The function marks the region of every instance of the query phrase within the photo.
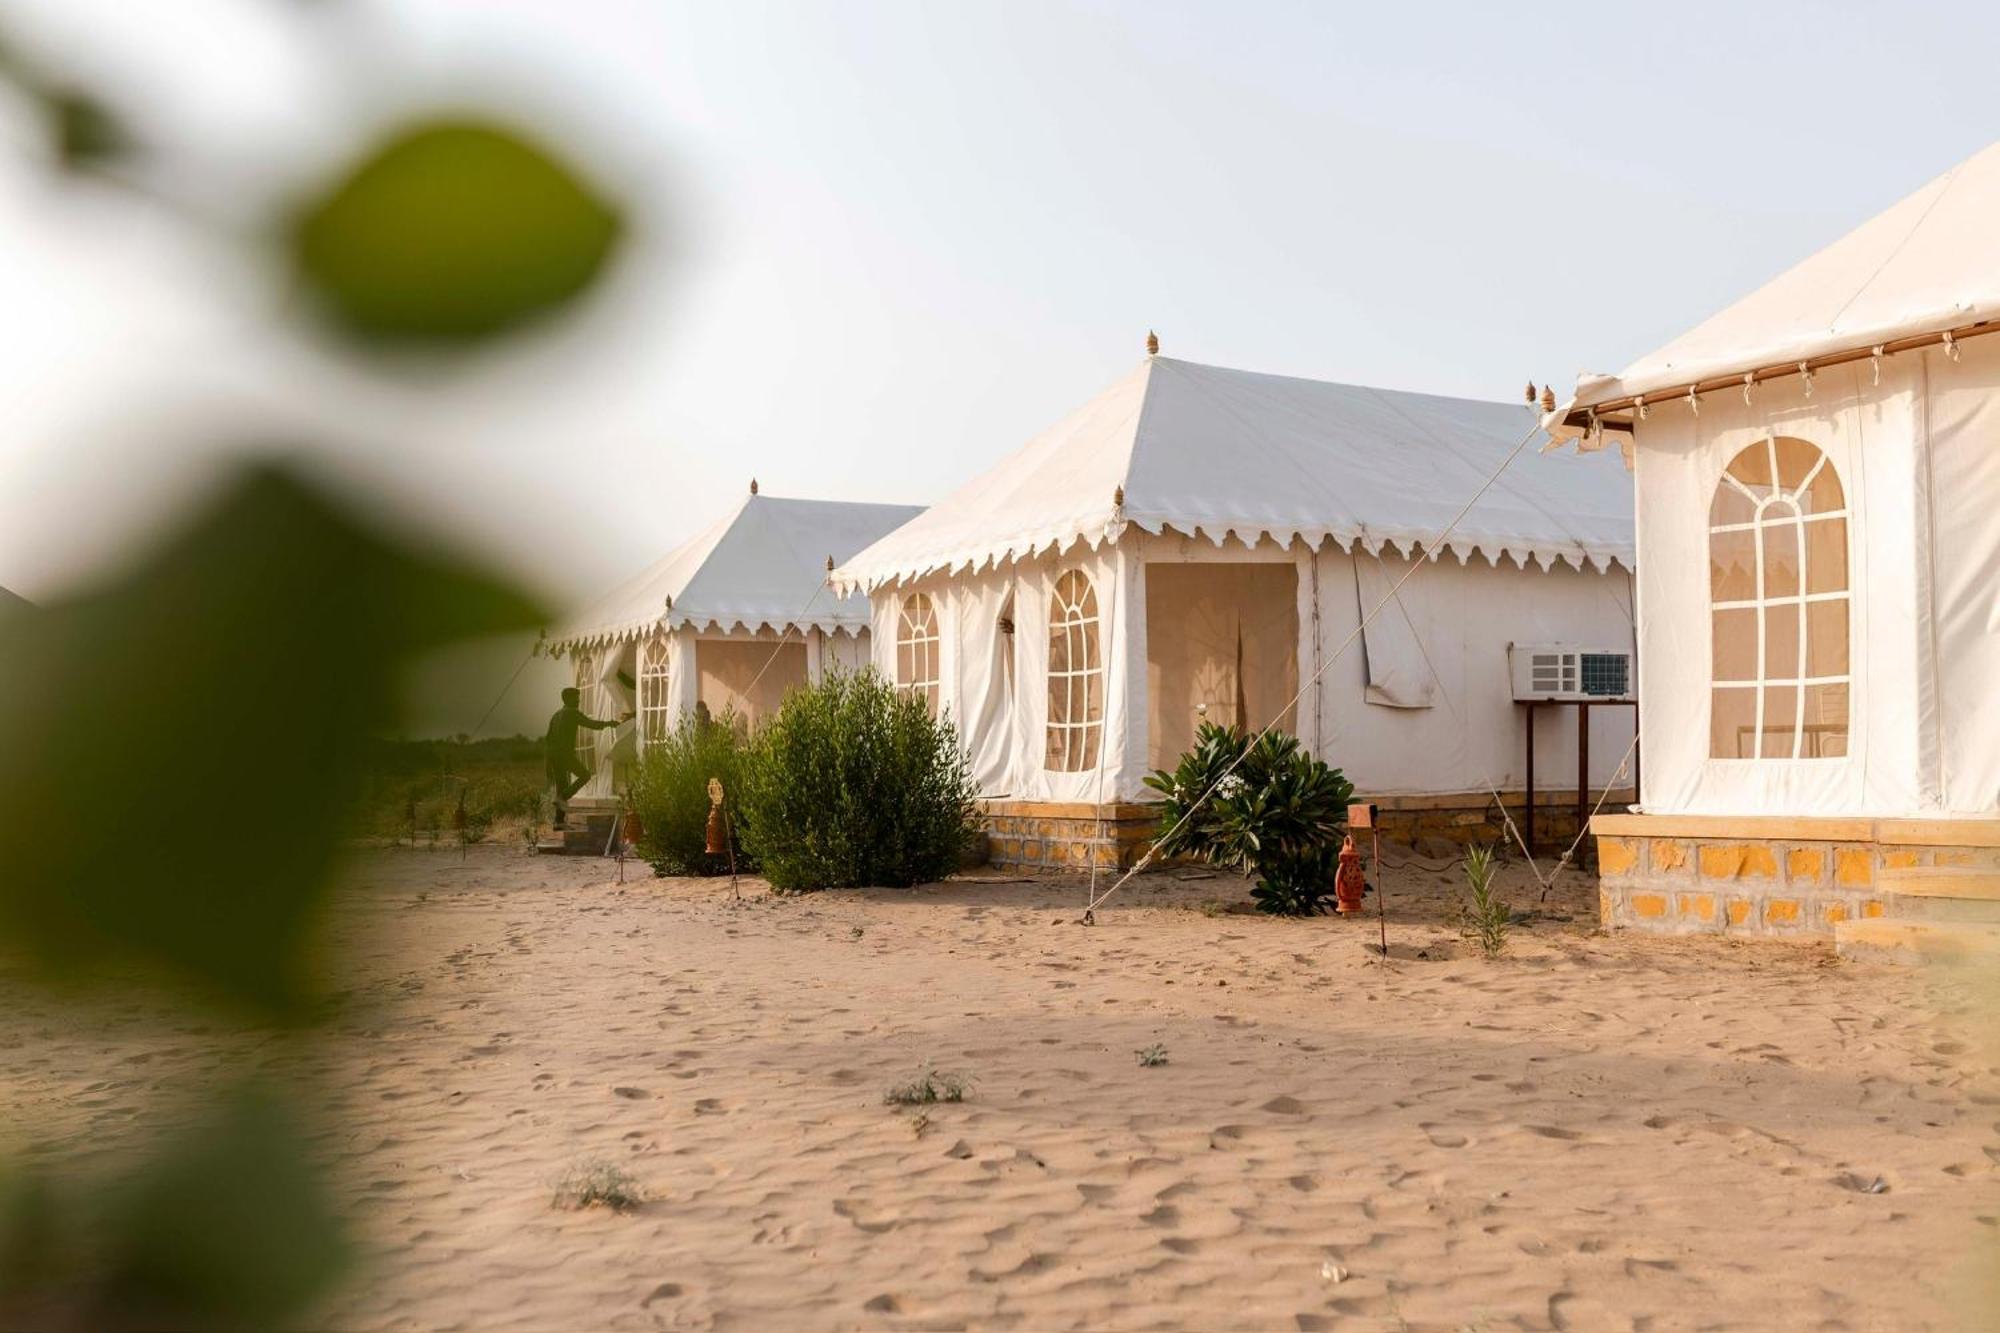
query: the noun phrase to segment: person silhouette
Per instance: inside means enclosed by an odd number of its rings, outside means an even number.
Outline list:
[[[580,691],[573,686],[561,690],[562,706],[551,717],[545,737],[546,777],[555,790],[554,828],[565,828],[568,801],[593,775],[593,769],[583,763],[575,748],[579,727],[600,730],[616,726],[633,715],[628,711],[619,720],[602,720],[591,718],[580,710]]]

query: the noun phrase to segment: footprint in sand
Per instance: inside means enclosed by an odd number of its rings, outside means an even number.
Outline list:
[[[1424,1123],[1419,1126],[1433,1146],[1446,1149],[1455,1149],[1467,1146],[1470,1140],[1467,1136],[1452,1131],[1444,1126],[1433,1123]]]
[[[1287,1095],[1281,1095],[1263,1104],[1259,1109],[1267,1113],[1294,1116],[1307,1114],[1307,1108],[1305,1104]]]
[[[1563,1141],[1571,1141],[1580,1140],[1583,1136],[1580,1132],[1552,1126],[1536,1125],[1529,1125],[1524,1127],[1531,1133],[1546,1138]]]
[[[679,1284],[671,1282],[664,1282],[657,1285],[649,1295],[642,1300],[641,1304],[642,1308],[648,1307],[657,1300],[669,1300],[681,1295],[683,1289]]]
[[[617,1086],[612,1088],[613,1095],[623,1099],[636,1100],[649,1099],[650,1093],[646,1090],[641,1088],[629,1086]]]

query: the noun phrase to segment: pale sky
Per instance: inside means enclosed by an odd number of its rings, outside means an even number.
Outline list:
[[[1580,369],[1618,369],[1992,140],[2000,6],[1212,3],[674,2],[659,0],[0,1],[0,26],[34,52],[102,79],[163,153],[159,185],[183,209],[239,227],[338,160],[367,123],[403,108],[466,104],[538,125],[631,199],[647,232],[603,297],[568,328],[443,376],[382,378],[289,331],[269,277],[171,216],[99,189],[58,190],[16,150],[30,138],[19,106],[0,106],[0,403],[0,582],[34,598],[55,595],[184,496],[191,462],[246,436],[299,441],[336,470],[447,526],[555,597],[588,595],[714,519],[757,476],[769,494],[925,502],[964,482],[1135,365],[1151,327],[1169,355],[1258,370],[1513,401],[1529,374],[1563,388]]]

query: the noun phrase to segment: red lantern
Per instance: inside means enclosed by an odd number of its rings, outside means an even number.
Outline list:
[[[1343,915],[1360,912],[1363,908],[1363,899],[1367,887],[1359,853],[1350,834],[1345,837],[1339,855],[1335,886],[1337,911]]]

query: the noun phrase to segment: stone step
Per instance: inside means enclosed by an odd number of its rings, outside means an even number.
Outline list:
[[[2000,871],[1951,867],[1906,867],[1882,871],[1879,887],[1893,917],[1918,920],[2000,923]]]
[[[1835,927],[1836,950],[1840,957],[1904,963],[1918,962],[2000,967],[2000,923],[1934,921],[1887,916],[1839,922]]]

